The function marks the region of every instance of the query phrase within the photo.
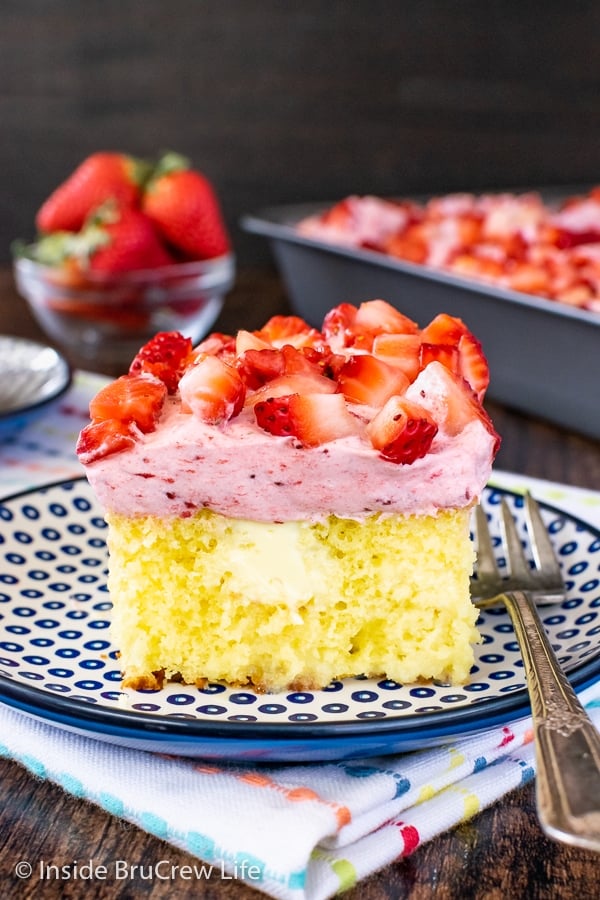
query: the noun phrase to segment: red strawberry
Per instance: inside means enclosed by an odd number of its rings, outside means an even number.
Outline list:
[[[92,422],[81,431],[76,446],[76,452],[81,463],[87,465],[99,459],[114,453],[129,449],[135,445],[135,438],[131,430],[131,423],[120,421],[116,419],[107,419],[107,420]]]
[[[230,335],[218,332],[213,332],[195,348],[195,354],[205,353],[217,356],[230,364],[234,362],[236,355],[236,338]]]
[[[285,368],[285,360],[281,351],[273,348],[265,349],[250,349],[243,352],[238,358],[238,369],[249,390],[255,390],[275,378],[284,374]]]
[[[315,373],[301,372],[293,374],[286,374],[273,378],[247,396],[246,405],[254,406],[258,403],[270,398],[299,394],[303,395],[320,393],[329,394],[336,393],[337,387],[335,382],[330,379]]]
[[[390,365],[401,369],[411,382],[415,379],[419,371],[420,365],[420,352],[421,340],[419,334],[393,334],[381,333],[374,338],[372,352],[374,356]]]
[[[174,260],[162,243],[151,221],[143,212],[130,208],[105,207],[81,233],[80,250],[88,255],[90,271],[113,274],[154,268],[171,264]]]
[[[419,356],[419,363],[420,369],[425,368],[431,361],[437,361],[443,364],[452,372],[458,372],[459,362],[459,352],[457,347],[451,344],[422,342],[420,347]]]
[[[438,430],[438,426],[425,409],[398,396],[392,396],[367,426],[366,431],[372,444],[382,457],[398,464],[409,464],[426,455]]]
[[[178,385],[183,407],[188,409],[203,421],[214,425],[226,421],[238,414],[243,406],[245,395],[245,385],[236,368],[224,362],[216,356],[207,354],[198,358],[193,366],[187,369]]]
[[[337,374],[339,388],[349,402],[369,405],[375,407],[381,407],[391,396],[404,393],[410,382],[401,369],[393,367],[369,354],[362,354],[349,357]]]
[[[242,329],[237,332],[235,340],[235,353],[240,358],[246,351],[251,350],[259,351],[265,349],[273,349],[271,343],[260,337],[258,332],[253,332]]]
[[[313,447],[343,437],[359,433],[360,423],[347,409],[343,396],[337,393],[332,394],[295,394],[268,399],[257,403],[254,408],[256,420],[259,426],[272,434],[296,437],[304,447]]]
[[[296,347],[312,346],[322,338],[321,333],[307,324],[302,318],[296,316],[274,315],[256,334],[259,338],[277,347],[282,347],[285,343]]]
[[[92,400],[89,407],[91,417],[93,421],[117,420],[122,423],[133,423],[144,433],[152,431],[155,427],[167,394],[167,390],[164,384],[153,376],[127,374],[110,383],[100,390]]]
[[[354,323],[355,330],[375,334],[385,333],[404,334],[416,334],[418,330],[418,325],[386,301],[379,299],[362,302],[358,308]]]
[[[128,373],[138,375],[145,373],[153,375],[165,384],[170,395],[176,392],[180,379],[186,368],[192,362],[192,340],[178,332],[159,332],[140,349],[130,366]]]
[[[322,223],[329,226],[338,227],[342,229],[346,227],[352,220],[352,205],[349,198],[345,198],[323,212],[321,216]]]
[[[166,241],[190,259],[211,259],[222,255],[230,251],[230,243],[216,194],[211,184],[203,174],[187,167],[187,161],[175,154],[168,154],[158,166],[143,195],[142,208],[153,222]]]
[[[422,342],[434,344],[445,344],[455,346],[457,345],[462,335],[468,332],[467,326],[458,318],[445,313],[440,313],[421,331],[421,338]]]
[[[254,390],[273,379],[282,375],[290,375],[302,373],[320,378],[323,374],[329,359],[310,347],[304,347],[300,350],[288,343],[279,349],[272,348],[255,350],[249,349],[243,352],[239,359],[238,368],[248,387]],[[332,391],[336,389],[334,385]]]
[[[357,312],[357,307],[349,303],[342,303],[330,310],[326,315],[323,321],[322,331],[326,341],[331,344],[333,349],[337,350],[353,346],[355,342],[356,335],[354,329]]]
[[[490,378],[489,367],[480,343],[474,335],[469,332],[461,337],[458,348],[459,356],[458,371],[471,387],[480,401],[482,401],[488,387]]]
[[[429,379],[434,379],[434,386],[432,390],[436,398],[442,396],[444,401],[440,408],[440,417],[438,421],[447,433],[453,436],[461,432],[471,421],[480,420],[489,433],[495,438],[494,455],[500,446],[500,438],[496,432],[489,416],[480,403],[469,385],[462,377],[451,372],[439,362],[432,362],[427,370]],[[419,377],[409,390],[417,392],[427,404],[427,392],[419,388]]]
[[[36,225],[41,232],[66,231],[76,232],[80,230],[89,214],[106,201],[110,199],[115,201],[121,206],[135,206],[140,197],[141,185],[148,173],[149,167],[143,162],[125,154],[112,152],[97,152],[87,157],[63,183],[48,197],[39,210],[36,217]]]

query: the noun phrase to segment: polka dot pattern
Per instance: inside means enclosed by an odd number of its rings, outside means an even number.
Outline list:
[[[121,690],[117,648],[110,641],[110,600],[107,590],[106,526],[87,481],[77,480],[30,492],[0,503],[0,684],[18,683],[28,691],[28,702],[35,707],[43,694],[65,697],[72,705],[74,715],[81,705],[127,711],[140,717],[151,716],[199,722],[268,723],[303,725],[411,720],[432,712],[451,717],[454,711],[477,705],[481,713],[481,727],[486,727],[486,703],[509,711],[525,701],[525,679],[521,656],[508,615],[502,608],[482,612],[479,624],[482,636],[469,683],[462,686],[432,685],[400,685],[392,681],[356,678],[330,684],[322,691],[292,691],[274,695],[259,695],[254,692],[211,683],[202,689],[173,683],[158,691]],[[600,536],[594,529],[563,513],[542,505],[543,514],[569,585],[565,602],[542,608],[542,618],[563,666],[572,673],[593,661],[600,661]],[[524,539],[526,535],[522,498],[500,489],[487,488],[483,501],[496,545],[500,543],[499,506],[501,497],[507,498]]]

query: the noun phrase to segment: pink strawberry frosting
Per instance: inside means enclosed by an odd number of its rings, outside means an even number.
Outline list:
[[[384,460],[362,434],[334,440],[313,448],[300,447],[295,438],[272,436],[258,427],[251,407],[222,425],[207,425],[192,413],[182,411],[179,400],[170,398],[155,431],[140,436],[133,448],[101,458],[85,467],[87,476],[104,509],[122,515],[188,516],[203,507],[227,516],[265,522],[300,521],[322,521],[332,514],[361,521],[374,514],[436,514],[439,509],[469,507],[479,496],[490,475],[496,438],[479,418],[471,419],[460,433],[452,435],[443,429],[444,400],[433,364],[422,371],[405,395],[429,409],[441,426],[428,453],[407,466]]]

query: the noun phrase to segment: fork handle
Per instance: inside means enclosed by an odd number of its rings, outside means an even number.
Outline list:
[[[571,685],[562,670],[545,632],[533,597],[529,592],[516,590],[501,595],[509,613],[521,648],[531,704],[537,768],[536,785],[538,814],[541,826],[550,837],[573,845],[600,851],[600,735],[579,701]]]

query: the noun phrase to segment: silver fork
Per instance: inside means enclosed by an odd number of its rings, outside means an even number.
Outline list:
[[[471,596],[478,607],[483,608],[503,603],[509,613],[522,654],[532,714],[537,769],[536,798],[539,819],[542,829],[553,839],[600,852],[600,736],[581,704],[560,666],[537,611],[537,604],[555,602],[564,597],[566,592],[560,568],[538,506],[530,496],[525,496],[526,522],[535,564],[533,569],[526,559],[513,517],[504,498],[501,505],[501,521],[508,574],[504,577],[498,568],[485,513],[480,506],[475,509],[475,537],[477,552],[476,574],[471,580]]]

